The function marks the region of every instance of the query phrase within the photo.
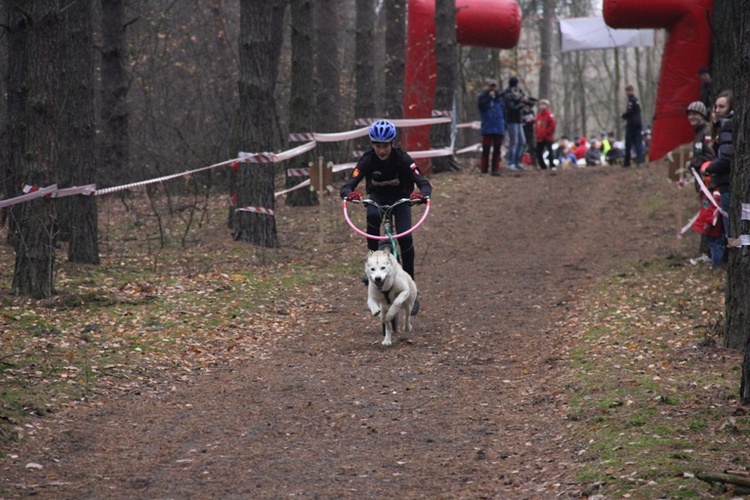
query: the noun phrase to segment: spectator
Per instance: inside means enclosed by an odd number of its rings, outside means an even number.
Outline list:
[[[711,147],[711,137],[707,109],[701,101],[693,101],[686,109],[687,118],[694,131],[693,150],[688,167],[699,174],[701,165],[706,162],[714,159],[714,153]],[[701,222],[697,221],[693,228],[701,234],[699,250],[701,255],[696,259],[691,259],[692,264],[705,260],[717,266],[722,262],[724,247],[720,232],[716,235],[717,229],[711,224],[707,224],[707,220],[712,220],[713,216],[708,219],[704,216]],[[699,196],[699,201],[702,211],[708,209],[712,204],[701,190],[696,182],[695,186]]]
[[[532,166],[536,166],[536,155],[532,153],[535,149],[535,133],[534,135],[535,121],[536,117],[534,113],[533,107],[537,102],[536,98],[529,97],[524,101],[521,113],[521,117],[524,137],[525,139],[525,147],[522,156],[525,160],[527,152],[529,162]]]
[[[608,164],[613,165],[618,163],[624,161],[625,153],[623,147],[622,142],[616,141],[614,137],[614,133],[610,133],[608,137],[611,146],[608,152],[606,153],[605,158]]]
[[[552,146],[554,139],[556,124],[555,118],[550,109],[550,101],[542,98],[539,102],[539,111],[535,122],[536,150],[537,159],[539,167],[544,170],[546,167],[543,155],[546,149],[547,155],[550,170],[555,168]]]
[[[584,159],[587,150],[589,149],[586,137],[582,136],[576,139],[574,147],[572,151],[578,161],[579,160]]]
[[[611,147],[611,143],[608,134],[602,130],[601,134],[601,145],[600,149],[602,154],[602,157],[605,158]],[[612,138],[614,135],[612,132]]]
[[[577,159],[574,154],[570,150],[570,145],[568,139],[563,137],[558,143],[557,153],[558,165],[562,168],[573,166],[577,165]]]
[[[507,134],[509,139],[507,156],[508,166],[509,170],[525,170],[521,163],[521,158],[525,144],[525,138],[523,132],[521,120],[521,112],[526,95],[518,85],[519,81],[516,76],[510,76],[508,86],[501,94],[504,100],[505,108],[505,118],[507,129]]]
[[[634,94],[634,89],[632,85],[628,85],[625,90],[628,98],[626,111],[622,114],[622,118],[626,120],[625,155],[622,167],[629,167],[631,162],[631,151],[635,149],[636,162],[638,165],[642,164],[644,159],[642,138],[642,128],[641,107],[638,99]]]
[[[490,149],[492,149],[491,171],[493,176],[499,175],[499,169],[501,154],[501,149],[505,132],[504,107],[504,102],[497,88],[497,81],[493,79],[488,79],[486,83],[485,88],[478,98],[478,106],[480,113],[481,122],[482,148],[482,155],[480,169],[480,173],[487,174],[490,161]]]
[[[711,104],[712,82],[709,70],[706,66],[699,68],[699,77],[701,81],[700,92],[700,100],[704,105],[707,110],[711,110],[713,106]]]
[[[728,213],[730,198],[731,169],[733,165],[734,154],[733,147],[733,133],[732,129],[733,115],[733,95],[731,91],[725,89],[717,97],[714,109],[717,121],[713,126],[717,132],[713,142],[713,149],[716,157],[710,162],[705,162],[701,168],[702,175],[710,175],[710,183],[707,187],[711,190],[717,189],[720,193],[725,238],[728,238],[728,232],[729,224]]]
[[[602,163],[602,158],[601,145],[600,141],[595,139],[585,153],[584,158],[587,166],[600,166]]]

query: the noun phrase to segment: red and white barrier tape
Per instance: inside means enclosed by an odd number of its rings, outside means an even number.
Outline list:
[[[53,185],[43,188],[28,186],[24,186],[23,191],[25,194],[20,196],[4,200],[0,200],[0,208],[11,206],[20,203],[29,201],[38,198],[52,195],[57,189],[57,185],[53,183]]]
[[[276,216],[274,210],[268,208],[260,207],[247,206],[247,207],[236,208],[235,212],[249,212],[263,214],[272,216]]]
[[[101,189],[97,189],[94,193],[94,195],[98,196],[128,189],[165,181],[211,169],[223,166],[231,165],[240,160],[236,158],[234,159],[225,161],[208,166],[180,173],[173,174],[153,179],[117,186]]]
[[[289,168],[291,169],[287,169],[286,174],[287,172],[287,177],[302,177],[309,176],[310,174],[310,169],[308,168]]]
[[[433,117],[444,116],[450,117],[452,116],[452,112],[450,111],[444,111],[436,110],[432,110],[432,113],[431,113]]]

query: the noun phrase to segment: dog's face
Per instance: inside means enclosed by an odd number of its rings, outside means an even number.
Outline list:
[[[383,251],[377,251],[370,254],[366,261],[365,270],[369,280],[381,291],[387,279],[393,270],[393,267],[390,254]]]

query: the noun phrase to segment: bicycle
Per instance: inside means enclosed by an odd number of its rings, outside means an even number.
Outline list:
[[[356,233],[367,238],[380,241],[379,250],[385,250],[391,253],[397,261],[401,264],[401,259],[398,249],[398,244],[397,240],[402,237],[410,234],[420,226],[425,221],[430,210],[430,199],[426,198],[415,200],[408,198],[402,198],[390,205],[381,205],[370,199],[364,199],[360,201],[350,201],[353,203],[358,203],[364,206],[374,206],[380,211],[382,218],[382,236],[376,235],[372,235],[358,228],[351,220],[348,213],[347,205],[348,201],[344,199],[342,205],[344,216],[347,223]],[[420,204],[425,204],[425,210],[418,222],[407,230],[397,234],[393,234],[393,228],[395,227],[394,216],[394,208],[404,204],[408,204],[412,206]],[[397,318],[394,318],[391,323],[394,334],[397,333],[398,325]],[[385,324],[382,325],[384,336],[386,329]]]

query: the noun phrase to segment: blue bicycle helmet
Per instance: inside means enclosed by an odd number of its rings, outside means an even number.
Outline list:
[[[369,129],[369,137],[372,142],[390,142],[394,140],[396,136],[396,128],[389,120],[379,120],[371,125]]]

